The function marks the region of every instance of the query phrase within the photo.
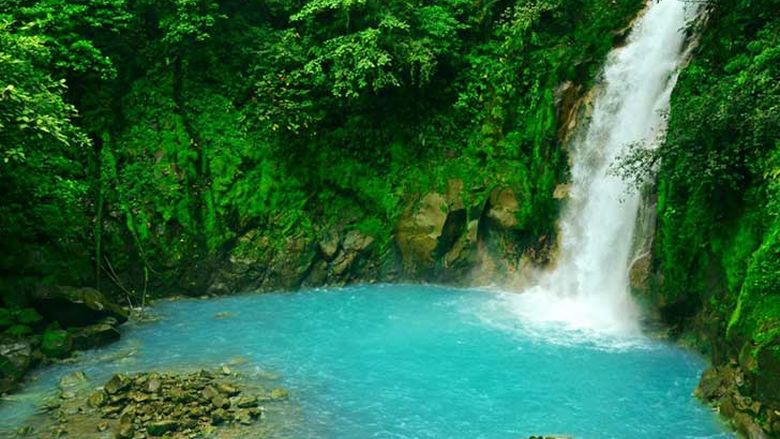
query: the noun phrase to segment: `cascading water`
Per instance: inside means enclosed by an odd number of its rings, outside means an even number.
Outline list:
[[[623,179],[609,174],[610,165],[630,146],[653,147],[661,140],[665,127],[664,113],[668,110],[670,96],[680,64],[685,58],[685,25],[696,13],[694,6],[681,0],[650,0],[644,15],[637,20],[625,46],[614,50],[609,56],[604,70],[602,84],[595,98],[591,119],[585,130],[576,137],[571,149],[572,167],[572,182],[569,201],[560,222],[561,240],[559,259],[553,271],[542,275],[538,285],[511,300],[525,321],[553,324],[558,327],[612,334],[632,334],[637,332],[637,314],[629,293],[628,268],[631,256],[634,229],[639,207],[639,196],[629,189]]]

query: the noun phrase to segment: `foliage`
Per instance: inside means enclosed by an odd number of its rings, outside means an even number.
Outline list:
[[[587,83],[593,80],[604,56],[643,3],[638,0],[599,1],[523,0],[512,2],[475,2],[464,0],[381,2],[369,0],[268,0],[247,3],[234,0],[10,0],[0,5],[3,92],[0,107],[3,190],[15,201],[2,205],[3,271],[21,273],[20,261],[58,282],[99,282],[107,273],[125,289],[140,289],[146,272],[159,286],[183,286],[188,272],[201,272],[199,263],[223,256],[249,233],[260,233],[267,251],[285,251],[291,238],[311,240],[330,228],[356,229],[375,237],[383,253],[402,209],[416,194],[445,188],[449,179],[462,179],[468,204],[477,206],[496,185],[511,185],[523,200],[518,231],[529,235],[552,233],[558,206],[552,196],[554,186],[565,177],[566,167],[557,136],[556,89],[562,82]]]
[[[687,308],[688,317],[699,312],[705,316],[705,328],[698,328],[717,353],[716,361],[723,361],[726,356],[737,357],[746,343],[758,352],[780,335],[780,280],[777,276],[780,271],[778,189],[780,146],[780,22],[774,13],[780,5],[776,0],[761,1],[728,0],[709,4],[707,11],[707,22],[690,65],[683,71],[673,95],[667,141],[646,163],[660,162],[659,189],[659,238],[657,248],[657,263],[664,276],[659,293],[666,304],[685,302],[694,304]]]

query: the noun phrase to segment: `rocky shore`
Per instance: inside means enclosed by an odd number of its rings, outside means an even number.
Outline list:
[[[30,299],[29,307],[0,308],[0,373],[0,395],[14,391],[29,370],[38,365],[58,361],[68,357],[73,353],[106,345],[120,338],[119,325],[127,321],[129,314],[127,310],[113,302],[100,292],[91,288],[83,288],[44,286],[37,289]]]
[[[217,436],[223,438],[263,436],[254,426],[261,423],[265,416],[265,405],[285,400],[289,397],[286,390],[279,388],[270,391],[247,381],[224,365],[221,369],[179,373],[148,372],[133,374],[116,374],[101,386],[96,387],[83,372],[75,372],[61,378],[58,394],[44,403],[41,416],[37,417],[31,425],[24,427],[16,433],[20,437],[51,438],[67,437],[92,438],[143,439],[152,437],[189,438]]]
[[[736,361],[732,361],[725,365],[711,368],[704,373],[695,392],[696,396],[715,407],[722,416],[727,419],[733,428],[744,437],[750,439],[767,439],[773,437],[780,437],[780,405],[754,399],[747,395],[752,393],[750,380]]]

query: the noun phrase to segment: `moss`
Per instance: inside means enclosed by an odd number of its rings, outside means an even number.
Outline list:
[[[51,330],[51,329],[44,332],[41,342],[41,352],[46,356],[52,358],[64,358],[70,353],[72,346],[72,339],[70,334],[64,330]]]
[[[31,328],[26,325],[17,324],[10,327],[4,331],[4,334],[9,335],[13,337],[19,337],[31,334],[33,332]]]

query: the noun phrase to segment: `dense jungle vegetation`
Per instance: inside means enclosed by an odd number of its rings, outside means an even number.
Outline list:
[[[480,196],[501,183],[515,187],[522,199],[519,228],[537,233],[552,229],[558,206],[550,194],[566,172],[566,161],[557,139],[555,91],[563,82],[588,83],[643,2],[636,0],[603,1],[591,0],[478,1],[466,0],[386,2],[367,0],[259,1],[171,0],[7,0],[0,2],[1,152],[0,184],[4,197],[0,219],[2,273],[15,276],[3,294],[11,295],[28,283],[41,281],[113,287],[106,273],[133,273],[132,279],[150,278],[162,285],[176,285],[176,268],[221,255],[249,230],[261,230],[269,247],[281,247],[288,236],[315,236],[337,221],[377,239],[377,253],[388,247],[394,224],[410,194],[443,186],[448,178],[463,179],[467,193]]]

